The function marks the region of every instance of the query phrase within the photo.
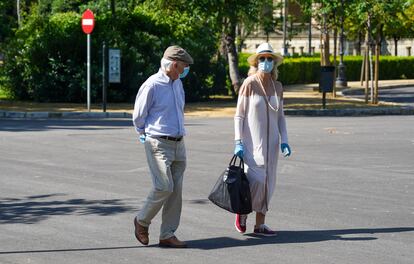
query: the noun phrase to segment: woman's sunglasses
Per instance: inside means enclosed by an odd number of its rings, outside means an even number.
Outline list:
[[[267,59],[268,62],[272,62],[273,60],[273,58],[271,57],[260,57],[259,60],[261,62],[263,62]]]

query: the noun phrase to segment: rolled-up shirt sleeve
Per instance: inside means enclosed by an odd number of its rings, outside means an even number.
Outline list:
[[[142,134],[145,133],[146,118],[147,118],[149,110],[151,106],[153,98],[153,91],[152,87],[144,84],[140,88],[135,101],[133,116],[133,122],[136,130],[138,134]]]

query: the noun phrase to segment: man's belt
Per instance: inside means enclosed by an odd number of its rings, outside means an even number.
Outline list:
[[[176,141],[180,141],[184,138],[183,137],[179,137],[163,136],[159,136],[159,138],[165,139],[167,140],[174,141],[178,142]]]

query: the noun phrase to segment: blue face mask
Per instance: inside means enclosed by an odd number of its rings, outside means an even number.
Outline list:
[[[259,70],[264,72],[266,73],[270,73],[272,70],[274,65],[272,60],[270,63],[268,60],[266,60],[262,62],[259,62],[258,66]]]
[[[189,72],[190,68],[188,65],[187,67],[185,67],[183,72],[179,75],[179,79],[180,77],[181,79],[186,77]]]

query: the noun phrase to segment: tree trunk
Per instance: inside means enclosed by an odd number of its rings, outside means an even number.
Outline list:
[[[377,42],[375,46],[375,58],[376,56],[375,63],[375,80],[374,97],[374,104],[378,104],[378,100],[379,84],[378,85],[379,77],[379,65],[380,47],[380,43]]]
[[[369,80],[369,42],[369,31],[368,29],[366,33],[365,46],[365,103],[369,104],[368,103],[368,98]]]
[[[364,80],[365,66],[366,59],[365,58],[365,54],[364,52],[361,68],[361,73],[360,78],[361,86],[365,85],[364,84]]]
[[[362,41],[362,35],[360,32],[358,35],[358,41],[356,49],[356,55],[361,55],[361,49],[362,43],[361,45]]]
[[[235,43],[235,29],[236,31],[235,25],[231,25],[231,30],[225,37],[227,51],[227,55],[229,68],[229,73],[234,92],[237,95],[240,87],[240,78],[238,66],[238,56]]]
[[[322,54],[323,52],[322,59],[323,57],[322,66],[330,66],[331,64],[330,57],[329,59],[330,54],[329,49],[330,51],[330,46],[329,42],[330,40],[329,36],[329,32],[325,32],[322,37],[323,47]]]
[[[242,34],[240,25],[239,27],[238,25],[236,30],[237,34],[237,37],[239,41],[238,40],[237,51],[241,53],[242,51],[244,40]]]
[[[333,53],[334,61],[334,66],[337,66],[337,41],[338,37],[337,30],[335,27],[334,32],[334,55]]]
[[[111,0],[111,6],[110,4],[111,8],[112,17],[115,17],[116,10],[115,9],[115,0]]]
[[[369,54],[370,72],[370,79],[371,81],[370,86],[370,90],[371,102],[373,105],[374,101],[374,82],[373,69],[374,71],[373,62],[373,49],[375,48],[370,46],[369,49]]]
[[[288,5],[288,1],[286,0],[284,0],[283,17],[283,54],[281,55],[286,56],[288,55],[287,44],[286,45],[287,37],[287,16],[288,12],[287,11]]]
[[[18,24],[19,28],[21,26],[21,22],[20,9],[20,0],[17,0],[16,3],[16,9]]]
[[[383,29],[383,25],[380,24],[378,27],[379,30],[377,32],[376,42],[375,49],[375,69],[374,78],[375,82],[374,95],[374,104],[378,104],[379,84],[378,85],[379,79],[379,58],[381,50],[382,35]]]
[[[394,56],[398,56],[398,37],[394,37],[393,40],[394,38]]]
[[[222,18],[222,31],[220,40],[219,51],[221,56],[227,60],[227,53],[226,36],[226,30],[228,26],[228,22],[226,18]]]
[[[331,66],[331,64],[329,56],[330,55],[329,50],[330,52],[329,34],[328,27],[327,29],[326,15],[324,15],[323,21],[322,40],[322,44],[323,48],[321,54],[322,58],[321,65],[324,66]]]
[[[337,33],[337,29],[335,26],[334,31],[334,55],[334,65],[335,69],[334,73],[335,79],[337,75],[337,39],[338,35]],[[335,98],[336,96],[336,81],[334,81],[334,83],[332,93],[332,97]]]
[[[308,37],[308,52],[310,56],[312,53],[312,16],[310,16],[309,20]]]

